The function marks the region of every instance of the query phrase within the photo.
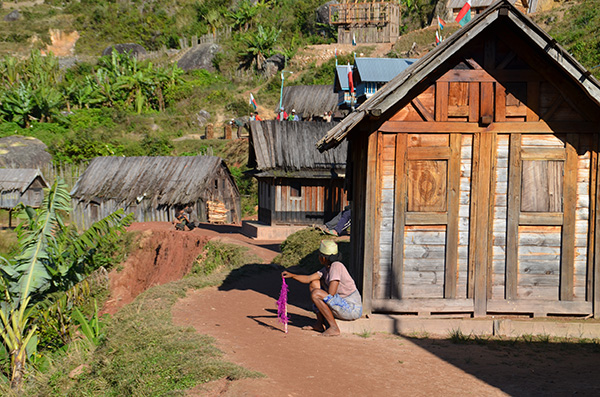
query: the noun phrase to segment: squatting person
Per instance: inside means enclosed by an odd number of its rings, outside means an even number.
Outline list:
[[[307,328],[320,332],[327,336],[336,336],[341,333],[335,319],[348,320],[354,320],[362,317],[362,299],[353,279],[340,259],[337,243],[332,240],[322,240],[319,250],[319,261],[324,267],[320,270],[310,275],[304,275],[294,274],[287,271],[282,272],[283,278],[290,278],[309,285],[310,292],[317,316],[316,324]]]

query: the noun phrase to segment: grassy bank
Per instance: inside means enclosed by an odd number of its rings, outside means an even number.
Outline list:
[[[120,310],[109,322],[105,329],[105,337],[96,348],[80,341],[70,344],[67,349],[54,355],[50,364],[39,368],[30,378],[24,391],[24,395],[49,396],[74,396],[105,395],[110,396],[185,395],[184,391],[197,385],[222,378],[235,379],[262,376],[221,359],[222,354],[214,345],[212,338],[197,333],[193,328],[172,325],[171,307],[191,289],[197,289],[220,284],[230,271],[249,263],[259,263],[257,259],[246,254],[245,249],[238,246],[218,243],[208,243],[204,252],[194,266],[195,272],[184,279],[150,289],[136,298],[134,302]],[[0,393],[8,395],[10,390],[3,388]]]

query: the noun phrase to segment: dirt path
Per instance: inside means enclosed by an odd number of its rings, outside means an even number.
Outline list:
[[[266,271],[216,288],[192,291],[173,308],[173,321],[178,325],[194,327],[199,332],[213,336],[228,360],[264,374],[265,378],[229,382],[225,380],[195,388],[189,395],[207,396],[303,396],[315,393],[322,396],[477,396],[600,395],[600,382],[595,372],[600,360],[600,349],[583,348],[576,344],[567,347],[548,343],[486,343],[456,344],[444,339],[422,338],[407,338],[383,334],[361,336],[348,334],[335,338],[328,338],[300,328],[312,322],[314,315],[305,309],[311,307],[304,286],[293,281],[289,282],[289,312],[291,319],[288,334],[284,334],[276,316],[276,302],[280,287],[280,271],[265,264]]]
[[[313,322],[314,316],[309,310],[311,306],[305,286],[290,279],[289,308],[290,321],[288,334],[284,334],[276,316],[276,301],[281,286],[280,269],[267,264],[260,270],[243,277],[230,277],[221,287],[191,291],[173,307],[173,322],[178,325],[194,327],[198,332],[212,336],[228,360],[264,374],[263,378],[232,381],[226,379],[199,386],[187,393],[192,396],[303,396],[311,394],[326,396],[486,396],[509,395],[522,396],[555,395],[600,396],[600,380],[596,373],[600,358],[600,348],[574,344],[566,346],[547,343],[517,342],[502,344],[485,342],[464,344],[456,344],[444,339],[401,337],[383,334],[367,335],[344,335],[332,339],[300,328]],[[274,242],[255,242],[243,236],[235,226],[204,226],[191,232],[175,232],[169,223],[143,223],[132,225],[132,230],[142,231],[141,249],[130,256],[121,272],[111,273],[111,285],[127,285],[130,291],[142,280],[146,286],[167,282],[177,278],[189,268],[188,260],[199,252],[203,243],[212,238],[247,246],[267,263],[276,255],[278,244]],[[125,301],[115,296],[114,309]]]

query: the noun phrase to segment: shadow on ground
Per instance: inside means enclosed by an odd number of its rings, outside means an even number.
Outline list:
[[[512,396],[600,396],[600,378],[596,372],[600,363],[600,345],[598,341],[588,341],[564,343],[553,343],[548,340],[541,340],[534,337],[528,337],[510,340],[496,340],[470,337],[446,339],[436,339],[407,337],[408,340],[467,373],[472,375]]]
[[[285,269],[273,264],[268,265],[262,264],[248,264],[230,272],[218,290],[228,291],[231,290],[251,290],[265,295],[273,299],[274,305],[280,295],[282,284],[281,272]],[[288,304],[302,309],[307,311],[312,312],[312,302],[309,295],[308,286],[293,280],[285,279],[289,289],[288,296]],[[290,309],[289,316],[289,327],[301,327],[314,323],[314,317],[309,317],[301,314],[293,313]],[[270,317],[274,318],[278,316],[276,310],[265,309],[273,315],[257,316],[249,316],[259,324],[264,326],[271,327],[260,319]]]

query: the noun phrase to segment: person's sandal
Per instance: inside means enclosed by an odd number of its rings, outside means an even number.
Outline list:
[[[338,236],[338,233],[333,229],[324,228],[323,231],[325,233],[329,235],[336,236]]]

